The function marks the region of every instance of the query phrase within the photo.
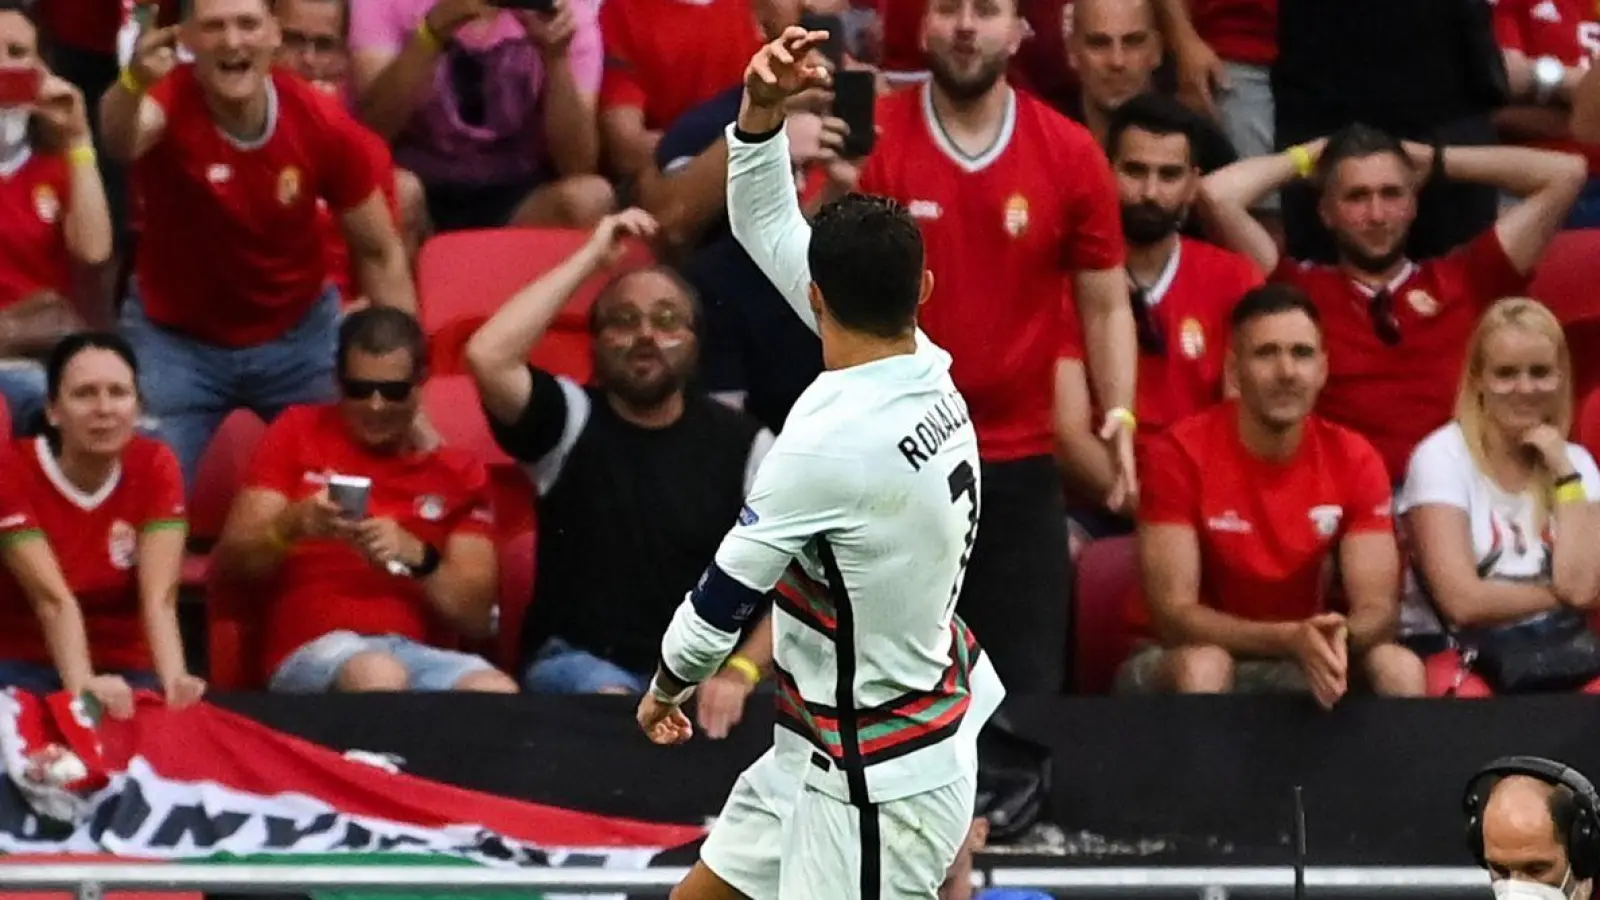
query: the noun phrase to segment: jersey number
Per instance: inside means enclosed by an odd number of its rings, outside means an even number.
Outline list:
[[[970,501],[968,523],[957,573],[951,591],[944,617],[946,624],[950,621],[959,597],[965,573],[976,538],[979,520],[979,501],[975,471],[969,461],[961,461],[951,472],[948,479],[952,503],[959,503],[964,497]]]

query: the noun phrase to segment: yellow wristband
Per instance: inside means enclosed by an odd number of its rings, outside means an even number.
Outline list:
[[[434,52],[441,52],[444,47],[444,43],[425,18],[419,24],[416,30],[417,37]]]
[[[1556,504],[1580,503],[1585,502],[1589,499],[1585,488],[1581,481],[1572,481],[1561,485],[1554,490]]]
[[[94,167],[97,162],[96,152],[91,143],[71,146],[66,155],[69,162],[73,164],[89,167]]]
[[[120,85],[131,94],[136,95],[141,95],[145,92],[145,87],[134,73],[131,68],[123,68],[118,80]]]
[[[1131,431],[1137,429],[1137,421],[1136,417],[1132,411],[1125,407],[1114,407],[1106,412],[1106,419],[1119,421],[1127,428]]]
[[[760,668],[748,658],[738,655],[729,658],[725,664],[725,668],[734,670],[745,676],[752,686],[759,684],[763,678]]]
[[[1315,170],[1316,161],[1308,148],[1304,145],[1296,145],[1286,149],[1285,154],[1292,162],[1298,175],[1303,179],[1307,179],[1311,177]]]

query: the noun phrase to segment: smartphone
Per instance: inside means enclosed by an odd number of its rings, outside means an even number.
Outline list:
[[[534,12],[549,16],[556,12],[556,0],[490,0],[491,5],[503,9],[522,10]]]
[[[372,481],[368,477],[338,475],[329,476],[328,486],[329,498],[340,509],[342,517],[351,521],[361,521],[367,518]]]
[[[800,26],[810,31],[826,31],[829,38],[818,48],[829,61],[834,72],[841,69],[846,48],[844,23],[841,17],[836,15],[827,15],[808,12],[801,15]]]
[[[876,138],[875,113],[877,98],[876,78],[874,72],[862,70],[842,70],[834,72],[833,85],[833,115],[844,121],[849,128],[849,134],[845,139],[842,155],[848,159],[859,159],[868,156],[874,147]]]
[[[35,67],[0,67],[0,106],[21,106],[34,104],[38,100],[43,78],[43,71]]]

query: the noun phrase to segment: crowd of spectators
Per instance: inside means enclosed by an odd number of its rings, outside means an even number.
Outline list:
[[[1528,294],[1536,269],[1560,231],[1600,225],[1600,75],[1600,12],[1576,0],[1368,0],[1278,6],[1275,0],[568,0],[500,7],[487,0],[0,0],[0,384],[15,435],[0,464],[0,684],[89,691],[116,708],[141,686],[187,704],[206,688],[187,664],[177,621],[186,552],[209,550],[213,581],[244,589],[261,610],[261,685],[277,691],[449,690],[638,693],[673,610],[714,553],[792,402],[824,365],[818,345],[729,229],[726,131],[738,114],[744,65],[762,42],[797,22],[831,31],[817,63],[870,78],[878,95],[869,135],[853,134],[825,89],[795,98],[785,129],[804,208],[854,190],[895,197],[922,225],[935,290],[920,323],[947,350],[981,442],[982,520],[958,606],[1015,694],[1070,690],[1077,607],[1124,606],[1118,691],[1299,690],[1330,706],[1348,692],[1473,696],[1600,685],[1600,649],[1587,620],[1600,600],[1600,470],[1571,436],[1582,401],[1564,328],[1583,314]],[[440,372],[417,261],[440,235],[508,227],[588,235],[465,332],[454,371]],[[214,548],[185,545],[185,508],[218,427],[240,409],[267,423]],[[483,649],[504,620],[499,575],[514,503],[533,504],[538,546],[533,595],[512,655]],[[699,697],[702,726],[725,734],[771,669],[771,626],[762,620]],[[1074,556],[1092,541],[1136,542],[1133,588],[1114,598],[1072,596]],[[433,421],[425,382],[470,378],[501,460]],[[580,373],[530,362],[552,326],[576,313],[591,357]],[[827,608],[827,588],[792,574],[776,600]]]

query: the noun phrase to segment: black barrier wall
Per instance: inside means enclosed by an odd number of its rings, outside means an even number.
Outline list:
[[[1461,788],[1477,766],[1496,756],[1519,752],[1552,756],[1600,777],[1600,698],[1559,696],[1485,701],[1406,701],[1354,698],[1329,714],[1296,697],[1039,698],[1010,700],[1002,711],[1017,732],[1050,747],[1055,762],[1051,817],[1067,833],[1074,857],[1006,857],[1001,865],[1286,865],[1291,861],[1292,786],[1304,786],[1311,865],[1470,866],[1462,841]],[[660,821],[697,823],[716,813],[736,774],[770,744],[771,712],[759,703],[727,741],[696,740],[680,748],[650,745],[633,724],[633,700],[605,697],[519,697],[437,694],[304,697],[221,695],[214,702],[329,747],[397,753],[409,772],[454,784],[591,812]]]

